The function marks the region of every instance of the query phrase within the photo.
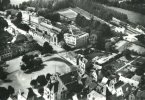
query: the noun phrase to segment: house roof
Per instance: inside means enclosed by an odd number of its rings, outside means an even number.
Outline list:
[[[59,14],[73,20],[74,19],[76,18],[77,14],[77,13],[70,8],[66,9],[63,10],[57,12],[59,13]]]
[[[12,42],[16,42],[27,41],[28,40],[26,36],[22,34],[18,34],[13,38]]]
[[[131,93],[132,89],[131,85],[128,83],[126,85],[125,83],[122,87],[123,92],[125,97],[129,95]]]
[[[95,97],[95,100],[106,100],[106,97],[93,90],[93,92],[92,90],[89,94],[94,97]]]
[[[117,50],[119,50],[121,52],[127,49],[128,49],[139,54],[144,55],[145,55],[145,47],[142,46],[137,44],[134,42],[130,42],[123,40],[119,41],[119,42],[115,44]]]
[[[9,9],[6,11],[10,11],[12,15],[16,15],[19,11],[14,9]]]
[[[92,82],[89,84],[89,88],[93,90],[94,89],[98,86],[98,84],[94,82]]]
[[[77,57],[78,55],[74,52],[72,51],[68,51],[70,52],[67,52],[70,57],[78,58]]]
[[[140,98],[145,99],[145,91],[143,91],[139,90],[136,95],[139,99]]]
[[[78,80],[78,76],[79,76],[77,71],[72,71],[74,72],[70,72],[66,74],[60,76],[60,78],[63,84],[65,85],[70,84]]]

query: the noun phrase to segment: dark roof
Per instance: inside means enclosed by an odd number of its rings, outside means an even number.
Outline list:
[[[73,92],[77,92],[77,93],[81,92],[81,91],[83,88],[83,86],[77,83],[79,82],[76,81],[72,83],[66,85],[68,91]]]
[[[16,42],[20,42],[23,41],[21,42],[26,41],[28,40],[26,36],[22,34],[18,34],[16,37],[15,43]]]
[[[64,85],[70,84],[78,80],[78,72],[76,71],[72,71],[74,72],[70,72],[66,74],[60,76],[60,78]]]
[[[130,84],[128,82],[126,85],[125,83],[122,87],[123,92],[125,97],[129,95],[132,91],[132,88]]]
[[[93,83],[89,84],[89,88],[93,90],[94,89],[99,85],[95,82],[91,82]]]

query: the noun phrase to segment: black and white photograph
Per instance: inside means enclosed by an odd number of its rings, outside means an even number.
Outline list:
[[[145,100],[145,0],[0,0],[0,100]]]

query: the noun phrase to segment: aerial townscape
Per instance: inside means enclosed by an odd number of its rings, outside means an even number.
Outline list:
[[[20,0],[0,0],[0,100],[145,100],[145,0],[25,0],[22,3],[18,2]]]

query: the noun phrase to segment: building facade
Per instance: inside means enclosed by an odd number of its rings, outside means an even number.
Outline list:
[[[73,48],[77,48],[85,46],[88,44],[89,33],[84,32],[80,30],[74,26],[70,26],[69,31],[71,32],[69,33],[65,33],[64,35],[64,39],[67,44]]]
[[[19,56],[23,54],[31,51],[36,50],[38,45],[37,42],[33,41],[29,42],[31,41],[26,41],[28,42],[17,44],[10,44],[6,47],[0,51],[0,56],[1,60],[6,60],[11,59],[15,57]]]
[[[35,32],[39,35],[44,37],[44,38],[48,39],[51,44],[58,45],[58,38],[57,36],[61,31],[62,30],[52,25],[50,20],[44,19],[46,18],[39,16],[41,17],[38,17],[34,15],[31,15],[33,14],[27,12],[23,12],[24,16],[23,14],[23,21],[31,25],[32,26],[34,27],[30,27],[33,32]]]

